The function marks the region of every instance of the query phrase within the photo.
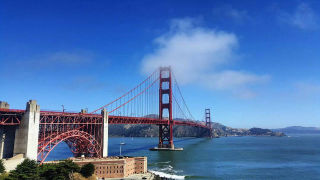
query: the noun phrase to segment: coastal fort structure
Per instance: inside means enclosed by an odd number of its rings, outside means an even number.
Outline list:
[[[159,126],[159,142],[156,150],[175,150],[173,139],[173,126],[179,125],[196,127],[203,131],[202,136],[211,137],[211,119],[206,117],[206,122],[195,121],[183,97],[179,87],[170,67],[163,67],[154,72],[137,86],[113,101],[89,113],[85,109],[77,113],[61,111],[43,111],[35,100],[30,100],[27,104],[25,109],[11,109],[7,102],[0,102],[0,158],[9,158],[21,154],[26,158],[38,160],[42,164],[50,153],[59,143],[64,142],[67,144],[75,157],[98,157],[100,158],[108,156],[108,124],[154,124]]]
[[[147,171],[147,157],[137,157],[115,156],[117,157],[101,158],[70,158],[70,161],[71,160],[80,166],[90,163],[94,164],[95,168],[95,175],[99,178],[121,178],[129,176],[135,174],[145,174]]]

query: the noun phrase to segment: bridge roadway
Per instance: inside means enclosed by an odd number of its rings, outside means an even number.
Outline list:
[[[95,123],[100,124],[102,119],[102,115],[98,114],[78,113],[63,112],[51,111],[40,111],[40,124],[45,123],[54,123],[52,124],[59,123],[67,124],[74,123],[80,124]],[[110,124],[149,124],[160,125],[162,124],[165,125],[170,123],[167,119],[162,119],[145,117],[141,117],[119,116],[109,115],[108,122]],[[14,109],[0,109],[0,125],[19,125],[22,117],[26,110]],[[174,125],[180,125],[198,127],[209,129],[207,128],[209,127],[199,122],[188,121],[174,120]]]

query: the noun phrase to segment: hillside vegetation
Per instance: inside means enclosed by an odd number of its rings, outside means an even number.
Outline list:
[[[126,125],[109,125],[109,136],[135,137],[158,137],[159,126],[155,125],[136,125],[128,124]],[[235,128],[228,127],[218,123],[212,123],[213,131],[213,137],[228,136],[284,136],[284,134],[280,132],[274,132],[268,129],[256,128],[247,129]],[[205,130],[200,128],[187,126],[174,126],[173,133],[174,137],[202,137],[208,135],[208,132]]]

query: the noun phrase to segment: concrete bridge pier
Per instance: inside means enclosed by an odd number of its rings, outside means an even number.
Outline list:
[[[88,113],[87,109],[81,109],[80,113],[83,114],[87,114]]]
[[[14,155],[23,154],[25,158],[34,159],[32,160],[37,160],[38,140],[39,131],[40,113],[40,107],[35,100],[29,100],[31,101],[27,102],[26,111],[23,117],[19,126],[16,131],[15,136],[14,149],[13,153]]]
[[[103,121],[103,148],[102,157],[107,157],[108,155],[108,113],[105,108],[101,112],[102,117]]]
[[[10,107],[10,106],[7,102],[1,101],[0,102],[0,109],[9,109]]]
[[[0,125],[0,159],[7,158],[9,158],[13,156],[14,140],[15,136],[15,132],[16,126],[10,126]],[[0,101],[0,108],[3,109],[9,109],[9,107],[10,107],[8,103],[3,101]]]

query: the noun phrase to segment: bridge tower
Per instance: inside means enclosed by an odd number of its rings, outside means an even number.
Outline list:
[[[205,116],[206,126],[211,128],[208,130],[210,131],[209,134],[210,137],[212,137],[212,133],[211,118],[211,114],[210,109],[206,108],[208,109],[205,109]]]
[[[206,126],[210,127],[211,125],[211,118],[210,109],[205,109],[205,116]]]
[[[159,119],[163,119],[168,118],[168,124],[164,125],[159,125],[159,141],[158,148],[165,148],[174,149],[173,138],[173,130],[174,122],[172,118],[172,79],[171,68],[169,67],[160,67],[160,72],[159,77],[160,75],[159,96]],[[169,117],[165,117],[165,112],[166,114]]]

